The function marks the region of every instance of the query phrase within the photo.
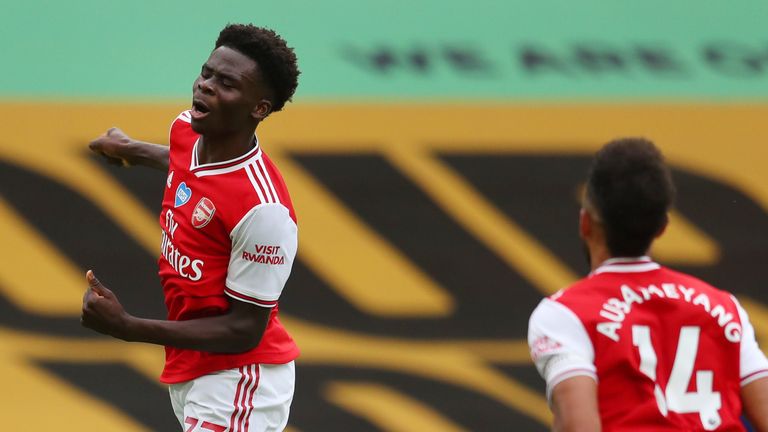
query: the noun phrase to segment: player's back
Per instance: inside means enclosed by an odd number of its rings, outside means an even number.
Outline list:
[[[697,279],[649,262],[618,262],[599,268],[590,276],[551,299],[574,312],[583,325],[592,344],[598,385],[598,401],[604,430],[658,431],[663,430],[743,430],[739,417],[741,412],[740,389],[740,352],[742,329],[739,307],[732,296]]]

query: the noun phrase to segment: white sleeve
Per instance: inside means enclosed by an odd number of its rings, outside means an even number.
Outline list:
[[[588,376],[597,380],[596,369],[594,365],[594,351],[592,343],[582,323],[574,313],[565,306],[555,301],[545,298],[540,303],[531,315],[528,332],[528,341],[532,358],[539,372],[546,382],[547,386],[547,398],[551,399],[551,391],[556,385],[565,380],[577,376]]]
[[[747,313],[733,295],[732,297],[737,307],[742,328],[742,335],[740,347],[740,370],[741,386],[744,386],[756,380],[764,377],[768,377],[768,360],[764,354],[760,349],[756,340],[754,329],[750,321]]]
[[[247,213],[231,232],[232,248],[227,275],[225,293],[238,300],[266,307],[274,307],[290,274],[297,250],[297,226],[291,218],[288,209],[278,203],[257,205]]]

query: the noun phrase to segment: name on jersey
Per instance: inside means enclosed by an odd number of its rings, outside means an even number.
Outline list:
[[[285,257],[280,253],[281,247],[276,245],[263,245],[255,244],[255,252],[243,251],[242,259],[253,262],[258,263],[272,265],[281,265],[285,264]]]
[[[184,254],[174,245],[173,240],[175,233],[179,226],[179,223],[175,221],[172,210],[168,209],[166,213],[165,222],[165,228],[162,232],[161,254],[173,269],[181,276],[193,281],[197,281],[201,279],[203,275],[204,260],[194,259]]]
[[[633,305],[640,305],[655,298],[686,302],[699,307],[714,319],[723,330],[725,338],[730,342],[737,343],[741,341],[742,329],[740,323],[733,320],[733,314],[727,313],[725,308],[719,304],[713,304],[708,296],[704,293],[696,293],[695,289],[672,283],[662,283],[660,288],[655,285],[634,289],[625,284],[620,287],[621,298],[609,298],[602,306],[599,315],[608,321],[597,323],[597,331],[616,342],[620,340],[618,332],[622,327],[622,323],[633,310]]]

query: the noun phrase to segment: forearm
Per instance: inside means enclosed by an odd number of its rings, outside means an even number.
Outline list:
[[[211,352],[228,353],[244,352],[257,346],[264,331],[264,326],[256,325],[246,325],[232,320],[226,315],[217,316],[181,321],[173,321],[146,319],[134,317],[129,317],[126,322],[123,334],[114,335],[127,341],[150,343],[179,348]]]
[[[577,414],[566,417],[560,416],[555,417],[552,429],[555,432],[597,432],[601,431],[601,427],[599,421],[596,421],[595,418],[591,418],[578,414]]]
[[[141,165],[160,170],[167,171],[169,166],[169,148],[168,146],[132,140],[126,147],[126,152],[123,158],[131,165]]]
[[[554,416],[553,430],[559,432],[597,432],[601,431],[601,425],[597,400],[597,387],[594,379],[587,376],[576,376],[557,384],[553,390],[552,401],[552,408]]]
[[[741,389],[741,395],[745,412],[753,428],[758,432],[768,432],[768,412],[765,407],[768,407],[768,378],[762,378],[748,384]]]

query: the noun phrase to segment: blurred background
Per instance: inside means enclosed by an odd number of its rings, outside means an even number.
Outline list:
[[[551,422],[542,383],[531,363],[525,339],[528,316],[540,299],[584,275],[587,269],[577,235],[578,193],[593,151],[617,136],[645,136],[657,142],[673,167],[680,194],[669,230],[652,252],[659,261],[735,292],[752,317],[762,347],[768,346],[768,297],[763,269],[768,261],[768,41],[768,3],[756,0],[727,4],[688,0],[629,2],[543,0],[536,2],[477,0],[473,2],[394,0],[387,2],[307,1],[97,1],[3,0],[0,21],[0,311],[0,411],[5,430],[179,431],[164,387],[156,381],[163,364],[162,348],[111,340],[80,328],[79,317],[85,270],[92,268],[133,314],[163,318],[162,292],[155,272],[161,235],[157,220],[165,174],[145,169],[112,169],[88,153],[87,143],[113,125],[135,138],[165,144],[171,121],[191,104],[191,85],[226,22],[248,22],[275,29],[296,49],[302,73],[294,102],[259,126],[259,139],[285,175],[297,210],[300,229],[300,253],[281,301],[283,321],[301,347],[290,431],[544,431]]]

